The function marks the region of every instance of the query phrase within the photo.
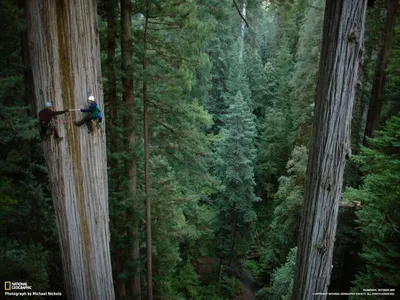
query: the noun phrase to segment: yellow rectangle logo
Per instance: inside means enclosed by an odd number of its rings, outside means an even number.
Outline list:
[[[8,291],[11,290],[11,281],[8,281],[4,282],[4,290]]]

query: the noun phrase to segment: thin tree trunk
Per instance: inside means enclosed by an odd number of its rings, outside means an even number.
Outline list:
[[[367,118],[368,114],[368,107],[369,109],[368,103],[363,104],[363,103],[360,104],[361,108],[361,113],[360,128],[362,128],[362,129],[366,127]],[[358,143],[359,141],[360,145],[364,142],[364,134],[363,130],[360,130],[359,134],[359,138]]]
[[[107,57],[106,66],[107,70],[106,74],[108,83],[105,102],[108,114],[108,134],[110,141],[109,147],[112,154],[118,151],[118,138],[115,133],[115,128],[117,124],[117,80],[115,68],[116,58],[116,37],[117,27],[116,16],[117,0],[109,0],[106,2],[107,22]],[[117,246],[114,250],[115,259],[116,289],[115,294],[117,295],[117,299],[126,299],[126,285],[125,280],[118,275],[126,272],[126,261],[123,247],[119,246],[117,242]],[[118,169],[118,163],[116,159],[109,159],[110,166],[111,170],[110,175],[111,175],[110,182],[112,182],[113,192],[119,192],[121,178],[119,174],[114,171]],[[113,220],[114,228],[118,233],[118,234],[123,235],[125,230],[124,227],[118,219],[115,216]]]
[[[242,20],[241,29],[241,43],[240,47],[239,60],[241,61],[243,57],[244,49],[245,34],[246,24],[244,20]],[[246,8],[247,0],[243,0],[242,5],[242,14],[243,18],[246,18]]]
[[[116,48],[116,33],[117,29],[116,24],[116,12],[117,0],[108,0],[107,3],[107,65],[108,89],[107,94],[106,103],[109,109],[109,115],[110,123],[115,127],[116,113],[117,91],[116,74],[115,70]]]
[[[21,35],[21,42],[22,56],[24,67],[24,71],[25,101],[26,105],[27,105],[32,109],[32,113],[36,111],[35,98],[34,88],[33,75],[30,60],[30,58],[28,40],[28,35],[26,29]]]
[[[151,225],[151,201],[150,197],[149,168],[149,155],[148,112],[148,102],[147,79],[147,75],[146,73],[148,62],[146,55],[147,55],[147,41],[148,29],[149,7],[149,0],[146,0],[146,14],[145,19],[144,40],[143,63],[144,78],[143,81],[143,106],[144,110],[143,114],[144,122],[144,142],[145,164],[145,184],[146,206],[146,249],[147,265],[147,299],[153,299],[152,269],[152,243],[151,232],[152,234]]]
[[[118,247],[115,251],[116,276],[117,276],[125,271],[125,258],[122,247]],[[117,299],[121,300],[126,298],[126,285],[124,281],[119,278],[117,278],[116,283],[116,291]],[[119,228],[118,224],[114,227]]]
[[[230,253],[229,266],[232,266],[232,257],[235,257],[235,246],[236,236],[237,218],[236,203],[234,202],[232,207],[231,210],[231,232],[230,249]]]
[[[130,158],[125,162],[128,169],[129,183],[130,181],[129,188],[133,198],[133,204],[132,209],[134,215],[131,234],[134,242],[131,250],[131,256],[134,262],[133,273],[133,277],[130,283],[130,288],[133,299],[140,299],[141,290],[140,287],[140,275],[139,254],[139,240],[137,212],[138,208],[137,203],[137,185],[136,158],[133,150],[136,142],[135,128],[134,107],[133,80],[133,59],[132,16],[132,4],[131,0],[121,0],[121,27],[122,31],[121,36],[122,66],[123,76],[122,80],[123,88],[123,100],[126,113],[124,120],[124,127],[128,134],[127,144]]]
[[[279,49],[281,38],[282,17],[282,13],[281,9],[279,9],[276,16],[276,45],[277,49]]]
[[[327,293],[331,275],[333,250],[336,231],[338,209],[342,191],[343,176],[346,159],[350,152],[350,128],[357,76],[362,50],[365,16],[367,0],[327,0],[324,19],[323,36],[315,105],[315,116],[312,135],[312,143],[308,162],[304,204],[300,229],[292,298],[293,300],[326,299],[326,295],[314,293]]]
[[[385,71],[387,64],[390,51],[392,47],[392,41],[398,6],[398,0],[386,0],[386,16],[384,25],[381,32],[382,39],[374,76],[370,103],[368,109],[368,114],[365,129],[363,144],[367,146],[367,138],[373,137],[374,131],[378,128],[383,104],[385,80]]]
[[[90,136],[84,128],[75,126],[70,122],[56,122],[59,134],[65,138],[58,143],[51,137],[43,142],[44,155],[48,169],[59,234],[67,299],[114,299],[114,294],[109,243],[109,230],[108,191],[106,160],[106,138],[103,130],[97,130]],[[35,89],[37,110],[44,108],[39,96],[42,89],[46,100],[51,100],[55,110],[80,107],[86,103],[87,93],[90,89],[101,107],[103,105],[101,79],[99,42],[98,38],[96,2],[92,0],[78,1],[29,0],[25,2],[27,15],[29,43]],[[69,121],[69,115],[62,115],[58,119]]]

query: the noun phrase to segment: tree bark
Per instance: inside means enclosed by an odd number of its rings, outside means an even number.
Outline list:
[[[145,170],[145,186],[146,208],[146,253],[147,261],[146,265],[147,269],[147,299],[153,299],[152,265],[152,240],[151,233],[152,235],[151,224],[151,201],[150,197],[149,166],[149,137],[148,130],[149,132],[148,123],[148,101],[147,78],[147,74],[146,74],[148,62],[147,57],[147,40],[148,30],[149,8],[149,0],[146,0],[146,10],[145,21],[144,38],[143,61],[143,69],[144,73],[143,84],[143,99],[144,137]]]
[[[138,208],[137,201],[137,177],[136,164],[137,164],[134,150],[136,142],[134,109],[133,78],[133,58],[132,13],[132,4],[131,0],[121,0],[121,31],[122,70],[123,74],[122,80],[123,90],[123,101],[126,114],[124,118],[124,127],[127,133],[127,143],[129,159],[125,161],[128,171],[129,185],[129,189],[133,199],[132,211],[134,215],[131,234],[133,239],[133,245],[131,250],[131,257],[134,262],[133,273],[133,277],[130,283],[130,289],[133,299],[140,299],[141,290],[140,281],[139,246],[139,222],[136,216]]]
[[[72,116],[64,115],[57,117],[68,122],[57,123],[59,134],[65,138],[57,143],[52,137],[43,142],[44,155],[48,169],[59,234],[67,299],[114,299],[111,263],[109,246],[108,191],[106,160],[106,138],[103,130],[97,130],[90,136],[84,128],[74,126],[70,121]],[[25,2],[27,15],[29,44],[35,88],[37,110],[44,108],[39,96],[42,89],[46,100],[51,100],[55,110],[69,108],[82,107],[86,101],[90,89],[101,107],[103,105],[98,33],[96,21],[97,17],[96,4],[95,0],[57,0],[30,0]]]
[[[358,69],[362,53],[365,17],[367,0],[327,0],[325,12],[319,74],[317,85],[311,148],[308,163],[304,203],[298,243],[297,261],[295,271],[292,300],[326,299],[326,295],[314,293],[327,293],[329,284],[332,265],[332,259],[336,230],[338,209],[342,191],[343,176],[346,159],[350,153],[350,128]]]
[[[381,34],[382,39],[374,76],[372,89],[370,103],[368,108],[368,112],[364,136],[363,144],[367,146],[367,138],[373,137],[374,131],[378,128],[383,104],[385,80],[385,70],[387,65],[389,54],[392,47],[392,41],[398,6],[398,0],[386,0],[386,14],[385,23],[382,29]]]

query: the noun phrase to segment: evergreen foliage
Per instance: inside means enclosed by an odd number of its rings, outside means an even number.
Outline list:
[[[224,189],[218,196],[217,204],[220,215],[221,228],[218,237],[222,242],[219,246],[223,256],[227,259],[228,264],[239,255],[244,255],[249,248],[250,237],[251,232],[250,225],[256,220],[256,215],[252,207],[253,203],[258,200],[254,193],[254,188],[255,184],[253,171],[254,167],[255,149],[254,145],[255,131],[255,118],[248,103],[246,103],[242,95],[241,91],[238,91],[233,103],[230,105],[228,113],[225,118],[225,127],[222,132],[224,139],[219,148],[219,156],[224,159],[224,163],[220,168],[219,172]]]
[[[234,20],[235,12],[231,7],[231,1],[225,0],[221,1],[215,0],[211,1],[207,1],[207,5],[203,4],[201,11],[203,20],[213,25],[214,30],[208,42],[205,51],[211,62],[211,68],[210,77],[211,85],[208,97],[206,101],[205,106],[212,115],[214,120],[214,124],[212,128],[212,133],[218,133],[222,125],[223,116],[230,104],[225,102],[223,96],[227,89],[226,82],[228,75],[230,63],[228,59],[229,50],[232,46],[239,36],[239,22]]]
[[[356,276],[353,291],[359,291],[367,286],[373,288],[399,288],[400,277],[398,272],[399,266],[400,249],[398,242],[400,233],[397,225],[400,220],[399,194],[400,180],[400,117],[394,116],[388,121],[383,130],[378,132],[376,138],[369,141],[373,149],[362,148],[360,155],[353,158],[360,166],[363,176],[363,183],[358,189],[350,188],[346,190],[345,197],[347,201],[360,201],[361,205],[357,213],[357,224],[359,225],[363,240],[363,248],[361,255],[366,267]]]
[[[29,284],[40,290],[45,290],[51,286],[62,292],[63,287],[60,267],[61,265],[53,205],[51,201],[48,179],[38,135],[37,120],[32,117],[33,111],[26,103],[24,80],[24,70],[30,66],[24,66],[21,55],[21,37],[25,27],[25,21],[23,17],[23,11],[15,1],[3,1],[0,16],[1,27],[4,29],[0,35],[0,96],[0,239],[0,278],[2,282],[17,279],[21,281],[27,280]]]
[[[324,0],[263,1],[247,0],[245,41],[240,38],[242,19],[230,0],[188,1],[149,1],[147,49],[144,53],[144,32],[146,1],[133,1],[133,66],[121,72],[121,55],[120,8],[116,0],[100,0],[98,6],[104,92],[107,97],[113,90],[112,72],[116,72],[116,99],[104,108],[107,133],[111,245],[114,281],[125,283],[126,299],[131,297],[130,285],[139,265],[142,279],[145,275],[144,184],[143,83],[147,83],[149,111],[150,159],[150,198],[152,202],[153,295],[166,299],[236,299],[246,286],[237,270],[238,263],[244,263],[243,273],[249,272],[265,285],[256,294],[256,299],[290,299],[296,252],[296,245],[302,204],[314,106],[315,86],[318,68],[324,7]],[[357,154],[346,172],[348,188],[344,195],[346,202],[339,219],[331,285],[333,290],[346,291],[358,266],[352,290],[357,293],[364,288],[394,288],[399,291],[399,211],[398,200],[400,175],[399,144],[400,121],[398,59],[400,26],[396,25],[392,50],[386,73],[385,101],[381,119],[385,126],[370,143],[371,148],[359,148],[360,134],[364,129],[365,105],[369,101],[382,21],[382,1],[377,1],[368,12],[364,61],[354,114],[352,148]],[[28,69],[21,57],[21,37],[25,27],[22,8],[17,2],[6,0],[0,9],[0,23],[4,29],[0,35],[0,265],[2,280],[25,279],[37,289],[62,291],[61,266],[54,214],[47,175],[33,111],[29,104],[24,74]],[[115,4],[116,20],[115,60],[108,60],[108,10],[111,2]],[[134,112],[123,106],[121,77],[133,74]],[[136,163],[137,193],[130,192],[127,161],[134,159]],[[139,224],[140,260],[132,261],[134,238],[132,234],[135,224]],[[127,136],[131,131],[136,135],[135,147],[127,146]],[[124,122],[128,117],[134,121],[128,129]],[[143,68],[143,58],[147,58],[147,69]],[[238,58],[243,45],[243,60]],[[142,292],[148,283],[142,280]]]
[[[276,269],[273,273],[271,281],[271,286],[267,288],[264,288],[257,292],[256,297],[257,300],[267,299],[276,300],[288,300],[291,298],[291,294],[293,285],[294,270],[296,261],[296,256],[297,248],[295,247],[290,250],[287,256],[286,261],[282,266]]]
[[[147,53],[142,53],[142,32],[140,26],[136,31],[136,55],[141,58],[145,54],[149,64],[145,72],[134,70],[140,85],[147,80],[149,103],[150,131],[150,198],[153,204],[152,212],[154,292],[159,297],[173,298],[181,292],[181,276],[186,276],[191,272],[191,279],[197,278],[188,265],[192,258],[208,254],[210,245],[208,241],[212,240],[214,212],[202,203],[214,189],[211,183],[213,179],[208,170],[213,159],[211,148],[212,136],[207,136],[205,132],[212,124],[211,116],[200,106],[207,94],[206,87],[198,86],[198,80],[204,81],[209,70],[208,59],[199,51],[203,48],[206,37],[210,34],[210,25],[200,20],[196,1],[186,1],[181,5],[176,5],[172,2],[150,3],[150,11]],[[139,182],[143,182],[142,167],[139,162]],[[197,293],[194,287],[185,291],[190,294]],[[138,161],[143,161],[142,153],[138,153]],[[144,95],[137,93],[140,99]],[[139,183],[139,191],[143,188]],[[183,267],[186,272],[180,272]]]
[[[276,57],[266,64],[264,71],[266,80],[265,90],[266,96],[263,105],[264,116],[261,120],[259,127],[260,134],[258,152],[257,177],[261,189],[260,193],[270,198],[276,190],[278,178],[284,173],[286,163],[291,150],[290,137],[292,124],[290,112],[290,92],[289,79],[292,73],[293,63],[292,58],[288,48],[287,39],[283,38],[278,52]]]
[[[300,221],[300,217],[304,194],[304,187],[305,183],[308,154],[308,150],[304,147],[295,147],[292,153],[291,158],[287,164],[287,176],[282,176],[279,180],[279,188],[274,201],[274,209],[271,223],[267,229],[264,241],[260,241],[262,244],[260,251],[261,257],[260,264],[260,268],[258,276],[268,280],[273,270],[283,263],[290,249],[296,246],[298,229]]]
[[[292,108],[293,128],[295,134],[294,138],[298,144],[306,145],[310,142],[311,136],[311,129],[314,106],[315,91],[317,74],[319,62],[319,58],[324,11],[325,0],[312,0],[306,14],[304,22],[301,28],[299,42],[299,46],[296,53],[296,62],[294,69],[293,77],[291,81],[293,88],[292,96],[293,102]]]

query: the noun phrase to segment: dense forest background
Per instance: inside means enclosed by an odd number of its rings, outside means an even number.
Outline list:
[[[106,130],[112,266],[116,299],[137,299],[138,284],[142,298],[146,297],[146,201],[151,200],[152,275],[154,297],[160,299],[279,299],[290,299],[296,256],[296,250],[314,113],[315,88],[318,68],[325,0],[262,1],[256,0],[119,1],[99,0],[98,16],[103,78],[105,125]],[[352,123],[352,155],[347,163],[335,245],[330,292],[357,292],[367,288],[392,288],[400,291],[400,136],[400,27],[396,1],[378,0],[368,2],[363,60],[359,74]],[[64,291],[59,242],[48,177],[38,130],[35,106],[23,1],[2,0],[0,10],[0,198],[0,279],[26,281],[38,290]],[[64,126],[60,117],[57,126]]]

